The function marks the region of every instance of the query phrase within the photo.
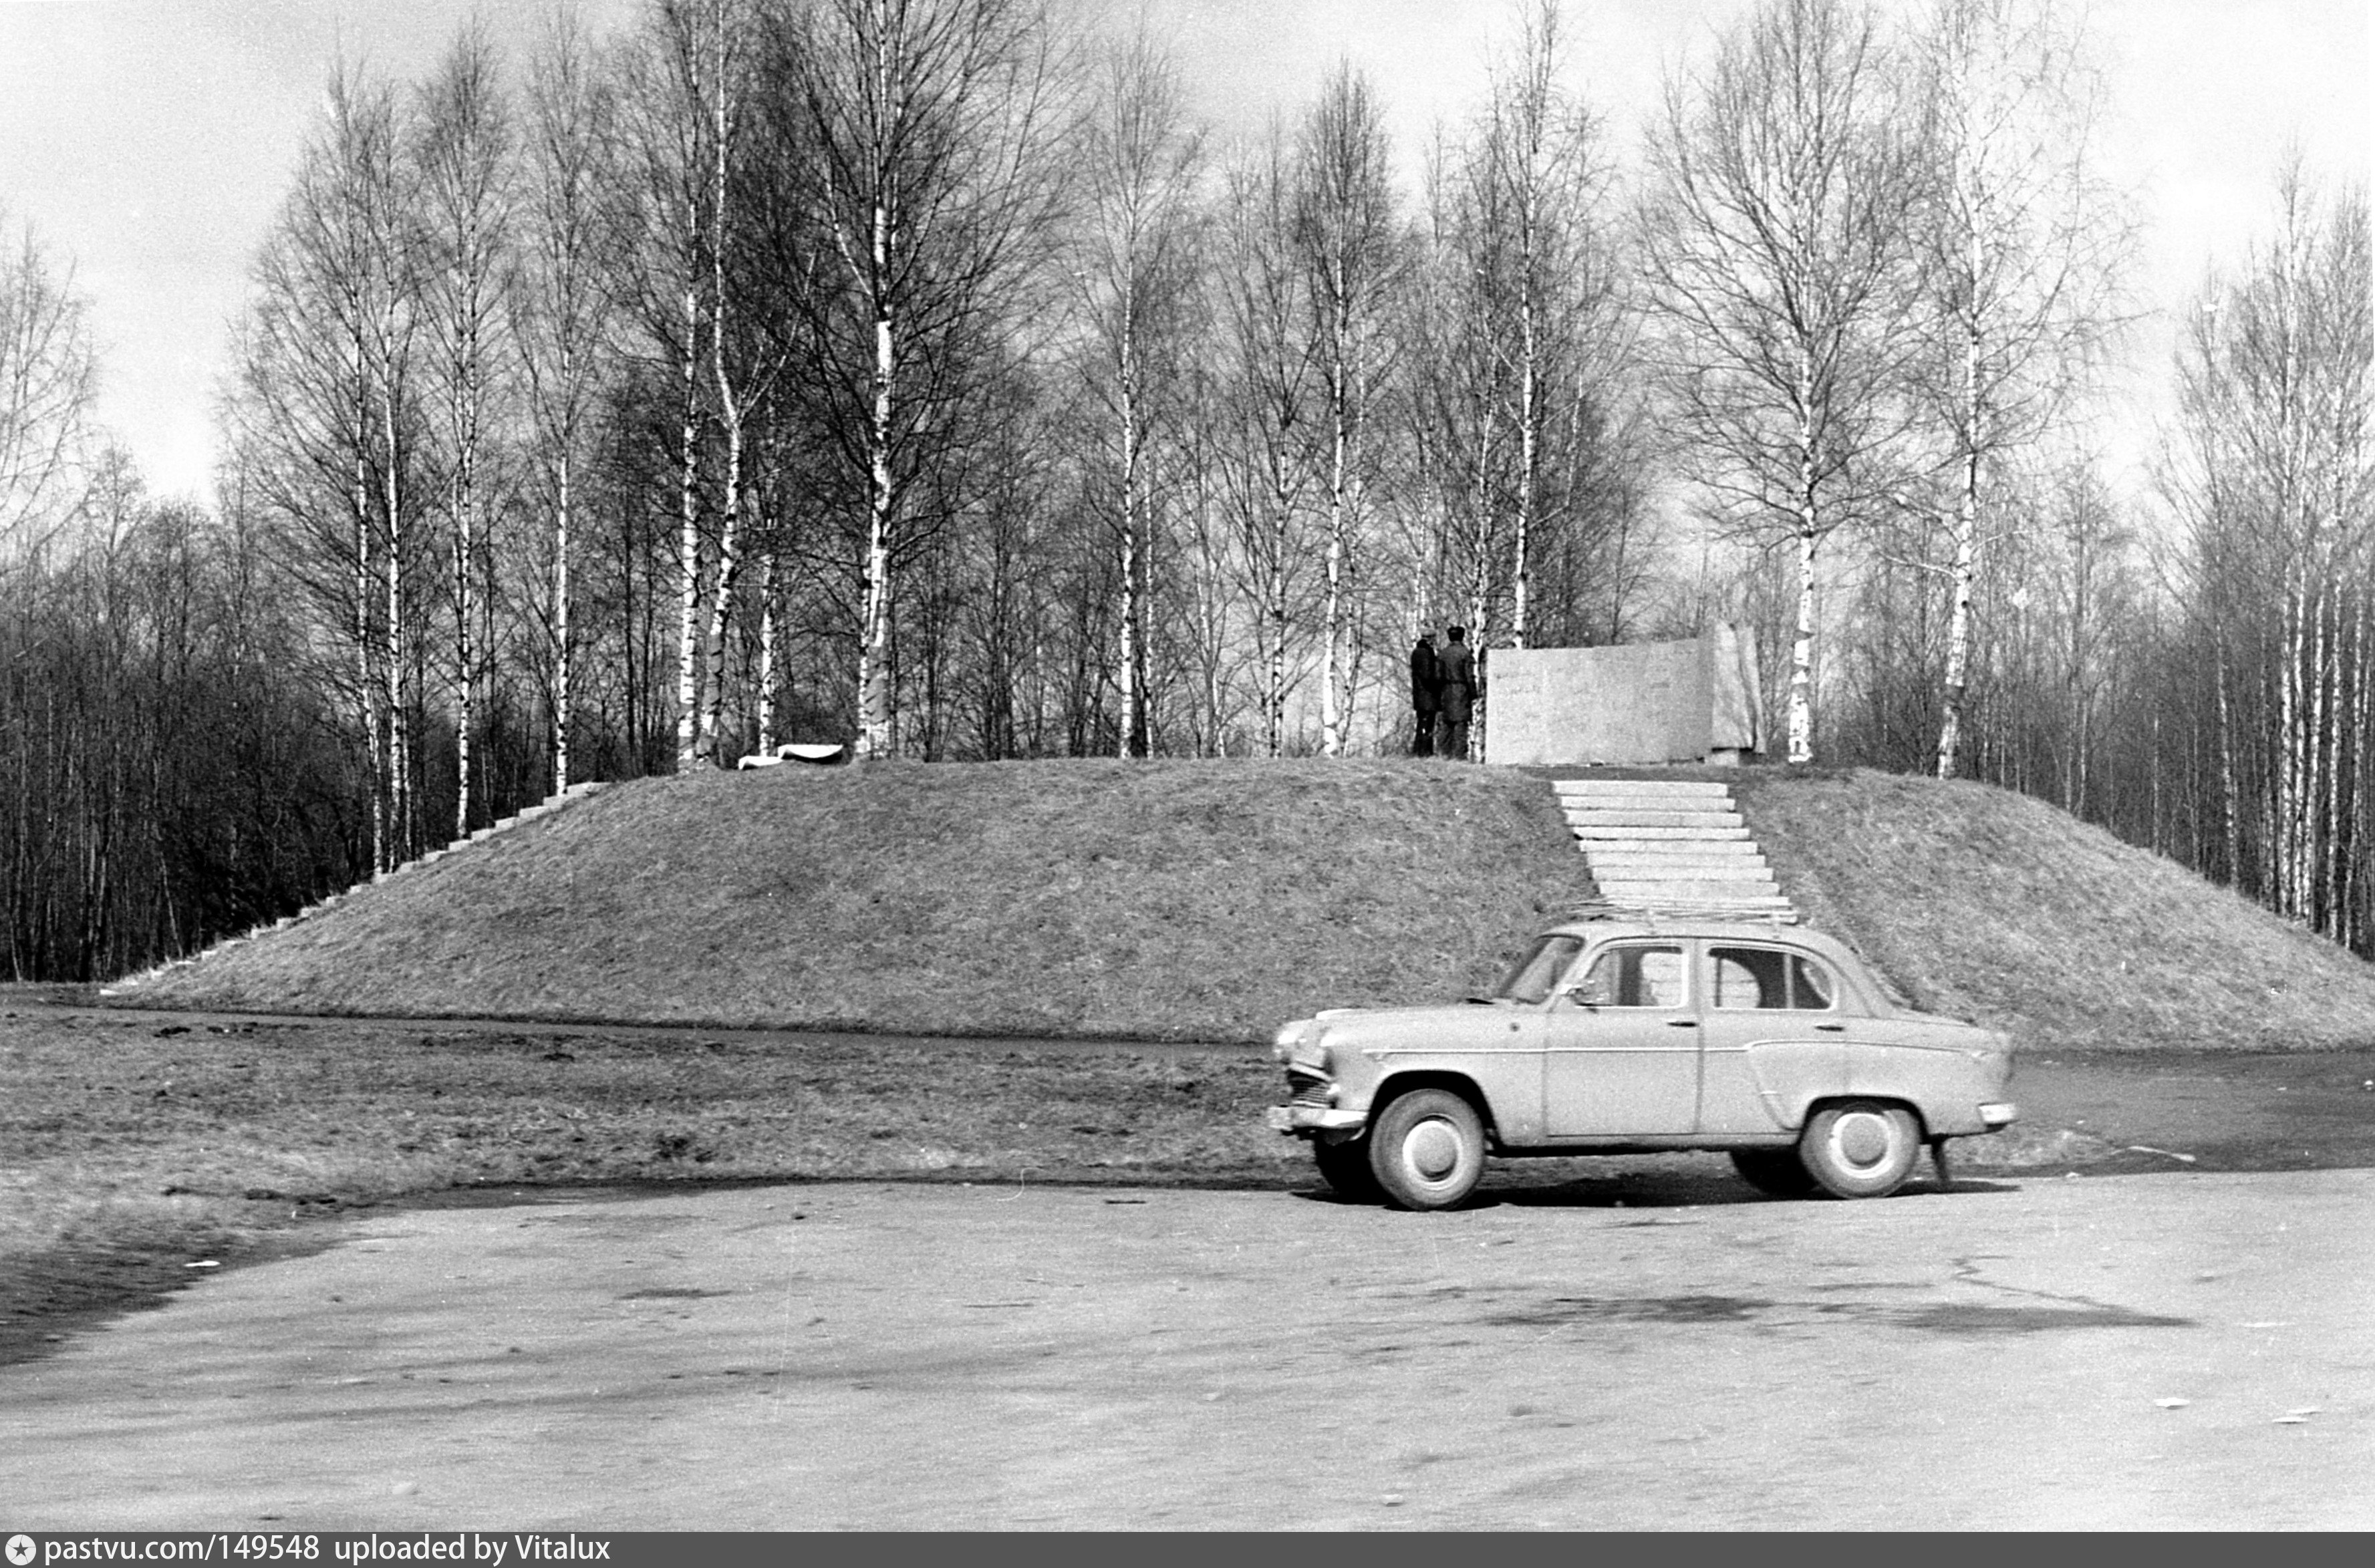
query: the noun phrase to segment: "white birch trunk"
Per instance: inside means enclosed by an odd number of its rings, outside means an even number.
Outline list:
[[[1811,372],[1802,359],[1799,369],[1801,422],[1799,427],[1798,525],[1800,581],[1787,708],[1788,760],[1792,763],[1809,763],[1814,760],[1812,663],[1816,619],[1816,555],[1820,539],[1820,516],[1815,490],[1814,434],[1802,412],[1812,405]]]
[[[1285,595],[1286,553],[1288,548],[1291,514],[1287,494],[1282,487],[1276,496],[1270,569],[1264,608],[1270,624],[1270,631],[1265,697],[1267,753],[1274,758],[1283,753],[1283,713],[1286,680],[1287,607]]]
[[[1806,764],[1814,760],[1812,666],[1815,629],[1816,558],[1819,536],[1812,525],[1811,512],[1798,531],[1800,579],[1787,711],[1789,761]]]
[[[2235,761],[2229,668],[2223,630],[2215,643],[2215,685],[2216,722],[2223,822],[2225,831],[2226,883],[2241,891],[2240,815],[2239,788]]]
[[[718,21],[712,136],[715,155],[712,183],[710,313],[709,329],[711,371],[725,447],[720,503],[721,523],[715,581],[711,593],[703,718],[695,749],[715,763],[723,764],[721,735],[728,634],[736,583],[740,567],[746,413],[727,365],[727,304],[724,268],[728,238],[727,191],[729,136],[723,18]]]
[[[893,407],[892,388],[896,361],[893,323],[886,311],[878,306],[873,402],[869,423],[870,464],[869,522],[857,677],[860,717],[859,757],[880,760],[891,756],[894,740],[889,674],[889,641],[892,593],[890,557],[893,499],[891,444]],[[876,258],[878,266],[887,266],[888,213],[876,208]]]
[[[1126,286],[1119,312],[1124,324],[1120,345],[1121,463],[1120,484],[1120,641],[1118,679],[1121,705],[1117,754],[1125,758],[1140,755],[1141,702],[1139,575],[1140,432],[1130,293]]]
[[[2299,913],[2297,882],[2298,830],[2301,822],[2302,736],[2300,721],[2302,661],[2304,656],[2299,589],[2288,566],[2284,602],[2278,733],[2280,750],[2279,784],[2275,801],[2275,831],[2270,835],[2278,846],[2278,857],[2272,868],[2278,913],[2289,915]]]
[[[1518,492],[1515,528],[1512,582],[1511,646],[1521,649],[1527,646],[1529,619],[1531,536],[1534,528],[1540,437],[1537,327],[1533,295],[1531,213],[1525,232],[1524,273],[1520,287],[1520,361],[1518,400]],[[1481,654],[1483,639],[1477,639]]]
[[[403,700],[403,639],[404,624],[401,566],[403,531],[398,455],[401,450],[393,390],[383,386],[380,409],[388,459],[382,484],[388,542],[384,563],[384,702],[388,711],[391,842],[389,859],[391,867],[410,857],[409,727]]]
[[[764,558],[762,568],[761,591],[760,658],[757,703],[760,749],[763,755],[774,756],[779,743],[777,708],[775,700],[777,619],[776,608],[776,560],[771,552]]]
[[[1340,330],[1334,349],[1335,362],[1330,368],[1331,447],[1329,479],[1329,523],[1324,566],[1322,701],[1323,751],[1329,757],[1341,756],[1344,749],[1345,716],[1340,696],[1341,679],[1342,585],[1346,544],[1347,420],[1345,348]]]
[[[689,772],[698,760],[700,738],[698,696],[698,612],[701,584],[698,524],[698,445],[697,400],[699,301],[698,289],[689,282],[684,292],[685,333],[681,368],[679,494],[679,504],[678,634],[677,639],[677,760],[679,772]]]
[[[457,790],[453,837],[457,840],[468,837],[471,785],[471,735],[477,718],[473,624],[474,607],[472,525],[466,509],[457,509],[453,560],[455,588],[456,730],[455,734]]]
[[[2336,705],[2334,700],[2334,640],[2331,634],[2332,595],[2322,585],[2318,597],[2313,713],[2314,780],[2313,799],[2322,825],[2312,836],[2316,853],[2310,867],[2307,903],[2316,909],[2317,928],[2331,937],[2335,934],[2336,903],[2333,896],[2332,867],[2337,858],[2340,827],[2335,771],[2340,741],[2333,727]],[[2321,884],[2326,895],[2322,908],[2316,908]]]
[[[364,380],[360,345],[352,366],[359,395],[354,411],[356,445],[351,496],[354,530],[353,621],[358,693],[366,744],[372,795],[372,848],[373,875],[388,869],[387,781],[384,775],[381,732],[382,716],[372,654],[371,608],[374,592],[371,568],[368,465],[363,446],[368,438],[370,420],[367,395],[360,394]]]
[[[1956,776],[1965,699],[1967,688],[1971,634],[1972,594],[1977,567],[1977,455],[1969,453],[1966,458],[1967,482],[1958,504],[1954,540],[1955,548],[1940,733],[1936,757],[1936,776],[1943,780]]]
[[[1941,726],[1936,757],[1936,774],[1942,780],[1956,777],[1969,663],[1972,586],[1976,576],[1980,492],[1980,456],[1983,447],[1980,377],[1981,338],[1975,329],[1966,337],[1962,383],[1962,482],[1956,508],[1946,664],[1943,681]],[[1972,269],[1978,273],[1977,238],[1972,241]]]
[[[573,472],[571,454],[565,442],[558,457],[551,617],[555,644],[554,694],[551,718],[553,739],[553,792],[565,792],[571,784],[570,726],[573,654],[572,642],[570,573]],[[568,353],[563,354],[563,376],[570,374]]]

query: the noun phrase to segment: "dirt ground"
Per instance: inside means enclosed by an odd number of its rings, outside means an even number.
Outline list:
[[[636,1528],[2370,1527],[2375,1514],[2375,1371],[2361,1321],[2375,1290],[2375,1172],[2330,1171],[1980,1180],[1867,1204],[1709,1200],[1697,1175],[1637,1175],[1630,1198],[1536,1185],[1452,1215],[1406,1215],[1294,1193],[843,1185],[413,1210],[351,1222],[335,1248],[230,1272],[0,1376],[0,1528]]]
[[[991,1527],[2370,1527],[2375,1518],[2375,1370],[2361,1323],[2375,1277],[2375,1055],[2044,1058],[2023,1066],[2020,1160],[1872,1204],[1761,1200],[1712,1157],[1505,1165],[1469,1211],[1424,1217],[1337,1204],[1309,1181],[1239,1192],[855,1182],[711,1191],[488,1193],[308,1226],[303,1254],[202,1271],[163,1308],[65,1333],[43,1359],[0,1370],[0,1528]]]

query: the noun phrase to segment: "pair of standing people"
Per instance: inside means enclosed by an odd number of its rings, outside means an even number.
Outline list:
[[[1443,755],[1459,760],[1467,759],[1475,686],[1473,654],[1466,643],[1464,627],[1455,625],[1446,628],[1447,643],[1438,651],[1431,631],[1422,630],[1411,654],[1412,702],[1415,718],[1412,754],[1415,756]]]

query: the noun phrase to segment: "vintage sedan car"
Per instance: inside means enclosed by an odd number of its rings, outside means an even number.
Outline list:
[[[1273,1051],[1285,1067],[1291,1101],[1269,1113],[1271,1126],[1311,1142],[1321,1174],[1340,1193],[1424,1210],[1457,1205],[1477,1185],[1486,1158],[1725,1149],[1744,1179],[1774,1195],[1887,1196],[1906,1182],[1926,1143],[1944,1178],[1946,1139],[1991,1132],[2013,1122],[2011,1041],[2002,1033],[1898,1006],[1847,947],[1819,933],[1775,925],[1641,917],[1577,919],[1539,935],[1490,995],[1459,1007],[1327,1010],[1280,1029]]]

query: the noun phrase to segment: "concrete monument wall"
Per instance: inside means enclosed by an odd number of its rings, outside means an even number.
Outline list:
[[[1677,642],[1554,649],[1494,649],[1489,655],[1485,716],[1486,762],[1519,765],[1648,764],[1736,760],[1763,749],[1761,688],[1754,643],[1731,624],[1719,624],[1705,637]]]

